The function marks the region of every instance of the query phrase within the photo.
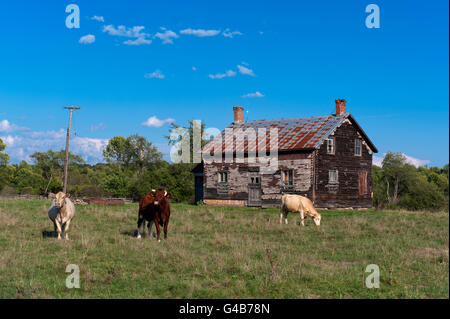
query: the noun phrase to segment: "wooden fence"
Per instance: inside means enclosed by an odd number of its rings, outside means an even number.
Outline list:
[[[108,205],[112,205],[112,206],[128,204],[133,203],[133,200],[125,198],[94,198],[74,197],[70,199],[76,204],[89,204]],[[47,196],[37,195],[19,195],[15,194],[13,195],[0,195],[0,198],[4,198],[18,200],[48,200]]]

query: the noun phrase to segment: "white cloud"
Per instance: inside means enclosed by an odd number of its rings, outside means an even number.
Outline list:
[[[20,135],[22,136],[16,135],[0,136],[7,146],[5,151],[10,155],[12,162],[19,162],[23,160],[31,162],[30,155],[36,152],[45,152],[51,149],[57,151],[65,149],[66,135],[66,129],[61,129],[57,131],[43,131],[25,132]],[[103,150],[106,146],[109,140],[75,136],[70,139],[70,152],[79,155],[87,162],[92,164],[104,161],[103,160]]]
[[[175,120],[171,118],[166,118],[168,119],[162,120],[159,119],[155,116],[151,116],[147,121],[142,123],[142,126],[149,127],[160,127],[166,124],[169,124],[175,122]]]
[[[234,77],[236,74],[236,72],[231,70],[229,70],[224,73],[220,73],[213,75],[214,74],[209,74],[209,78],[214,79],[221,79],[225,77]]]
[[[77,136],[71,140],[70,148],[70,152],[75,154],[79,154],[85,161],[92,164],[93,163],[103,162],[103,150],[107,145],[110,139],[102,139],[83,137],[79,137]]]
[[[150,35],[143,32],[140,32],[146,27],[142,26],[134,26],[130,28],[128,28],[124,25],[120,25],[116,28],[112,25],[108,25],[103,27],[103,32],[107,32],[110,35],[115,36],[128,37],[135,38],[144,37]]]
[[[402,154],[406,159],[406,163],[410,164],[416,167],[422,166],[426,165],[430,163],[430,160],[423,160],[412,157],[402,153]],[[384,153],[382,157],[374,155],[373,158],[373,165],[380,167],[382,167],[382,162],[386,153]]]
[[[232,38],[236,35],[244,35],[239,31],[234,31],[230,32],[230,29],[227,28],[222,34],[225,38],[226,37]]]
[[[249,93],[242,96],[244,98],[261,98],[265,96],[258,91],[254,93]]]
[[[382,167],[382,165],[383,157],[378,157],[380,156],[373,155],[372,162],[373,165],[375,166]]]
[[[135,38],[135,40],[128,40],[123,43],[129,45],[135,45],[150,44],[152,41],[146,38],[150,37],[150,34],[143,32],[144,26],[135,26],[128,28],[125,26],[121,25],[116,28],[112,25],[108,25],[103,27],[103,32],[105,32],[112,36]]]
[[[0,133],[8,133],[20,131],[25,131],[29,129],[25,127],[21,127],[11,123],[7,120],[6,119],[1,121],[0,122]]]
[[[188,28],[190,29],[185,29],[180,31],[180,34],[195,35],[193,36],[202,37],[206,37],[215,36],[220,33],[220,30],[210,30],[198,29],[194,29]]]
[[[238,65],[239,73],[243,74],[244,75],[255,76],[254,71],[250,69],[241,65]]]
[[[96,15],[92,17],[91,20],[95,20],[100,22],[104,22],[104,17],[102,16],[96,16]]]
[[[94,42],[95,42],[95,36],[90,34],[88,35],[86,35],[80,38],[79,43],[84,44],[90,44]]]
[[[172,44],[173,42],[172,38],[174,38],[174,39],[179,37],[176,33],[170,30],[166,30],[165,32],[161,33],[160,32],[156,33],[154,37],[161,39],[163,44],[168,44],[168,43]],[[165,30],[164,28],[163,30]]]
[[[146,78],[154,78],[163,79],[165,78],[164,74],[162,74],[160,70],[157,70],[151,73],[148,73],[143,76]]]
[[[144,44],[151,44],[152,42],[152,41],[147,39],[143,37],[140,37],[135,40],[128,40],[123,42],[124,44],[129,45],[134,45],[136,46]]]

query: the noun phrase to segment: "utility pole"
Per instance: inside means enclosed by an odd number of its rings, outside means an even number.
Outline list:
[[[71,124],[73,112],[73,110],[77,110],[82,108],[79,107],[71,106],[69,107],[64,107],[64,109],[69,109],[70,111],[69,123],[67,133],[66,143],[65,156],[64,176],[63,192],[66,193],[67,189],[68,168],[69,156],[69,142],[70,136]]]

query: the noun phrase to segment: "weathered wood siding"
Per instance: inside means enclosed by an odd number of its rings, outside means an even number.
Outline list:
[[[281,198],[282,191],[292,193],[300,194],[310,197],[312,190],[312,185],[313,177],[312,170],[313,164],[312,152],[298,152],[300,153],[283,154],[279,154],[278,161],[278,165],[279,169],[273,174],[260,174],[262,207],[280,206]],[[249,171],[259,171],[259,164],[235,163],[213,163],[204,165],[204,200],[206,204],[213,204],[226,203],[232,200],[233,205],[247,205],[248,197]],[[282,169],[292,169],[294,176],[293,180],[294,184],[292,189],[284,189],[282,186]],[[228,189],[225,193],[218,181],[218,173],[224,171],[228,172]]]
[[[372,207],[372,152],[351,122],[347,120],[330,135],[335,141],[335,154],[327,154],[327,141],[314,151],[302,151],[285,153],[281,152],[278,157],[278,170],[272,174],[260,174],[261,186],[261,207],[280,207],[282,193],[291,193],[305,196],[313,200],[316,207],[321,208],[345,208],[349,207],[360,208]],[[236,163],[213,163],[204,165],[204,204],[245,206],[248,204],[249,172],[259,171],[258,164]],[[282,187],[282,173],[283,169],[292,169],[294,175],[292,188]],[[364,171],[367,175],[367,190],[366,194],[360,194],[360,175]],[[218,174],[221,170],[228,172],[228,183],[226,188],[218,182]],[[329,183],[329,170],[338,170],[338,181],[335,185]],[[361,141],[361,156],[355,155],[355,141],[358,137]]]
[[[343,207],[353,207],[357,208],[366,207],[372,207],[372,153],[370,149],[366,144],[353,125],[347,120],[340,125],[330,137],[334,137],[335,141],[335,155],[328,154],[326,140],[316,151],[316,169],[315,205],[318,207],[326,207],[330,208]],[[359,176],[361,172],[367,172],[367,192],[364,196],[359,194]],[[338,181],[337,185],[330,185],[329,180],[329,170],[338,170]],[[355,138],[361,139],[361,156],[355,155]]]

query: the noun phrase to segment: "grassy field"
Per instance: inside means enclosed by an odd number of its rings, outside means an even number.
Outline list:
[[[53,225],[46,214],[51,202],[0,199],[0,298],[449,298],[449,217],[446,213],[358,211],[322,211],[322,224],[317,228],[310,219],[306,220],[306,227],[300,228],[298,215],[289,214],[289,225],[279,225],[279,212],[275,209],[200,207],[172,203],[172,213],[169,228],[169,240],[159,243],[148,235],[139,240],[134,237],[137,215],[137,205],[128,205],[120,207],[78,206],[76,216],[71,225],[70,240],[66,241],[47,236],[53,229]],[[364,286],[365,267],[370,264],[378,264],[380,272],[380,289],[369,289]],[[76,264],[80,267],[81,289],[68,289],[65,285],[67,264]]]

